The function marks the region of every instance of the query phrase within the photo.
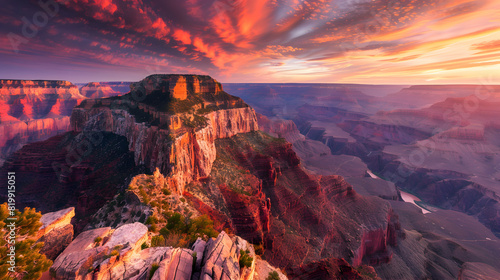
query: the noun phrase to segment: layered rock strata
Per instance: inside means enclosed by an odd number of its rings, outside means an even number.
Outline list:
[[[124,98],[115,100],[108,99],[97,101],[88,101],[73,110],[71,121],[72,129],[78,132],[83,131],[108,131],[126,137],[129,143],[129,149],[134,152],[136,165],[143,164],[153,170],[158,167],[162,173],[172,178],[177,186],[177,192],[182,193],[186,184],[196,179],[208,176],[216,156],[215,139],[230,137],[239,133],[244,133],[257,130],[258,126],[254,110],[246,105],[241,99],[231,96],[222,91],[220,84],[210,78],[199,76],[165,75],[163,76],[151,76],[139,83],[131,85],[132,92]],[[157,95],[161,98],[173,100],[166,106],[178,106],[173,109],[161,110],[154,105],[150,105],[147,101]],[[146,94],[144,100],[140,102],[130,100],[137,94]],[[178,107],[188,104],[192,106],[185,112],[179,111]],[[148,122],[141,122],[140,115],[148,115]]]

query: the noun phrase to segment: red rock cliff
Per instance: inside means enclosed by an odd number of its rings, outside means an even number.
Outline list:
[[[159,168],[162,173],[172,178],[177,185],[177,192],[182,193],[186,184],[198,178],[209,176],[216,154],[214,139],[230,137],[239,133],[244,133],[257,130],[258,126],[255,112],[240,99],[223,92],[220,84],[208,76],[182,75],[152,75],[140,82],[131,85],[132,92],[120,98],[84,102],[72,111],[71,128],[76,131],[91,130],[108,131],[126,137],[129,143],[129,149],[134,152],[136,164],[144,164],[152,170]]]

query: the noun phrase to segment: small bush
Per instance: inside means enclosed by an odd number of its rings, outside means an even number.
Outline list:
[[[278,272],[274,271],[273,272],[269,272],[268,277],[267,276],[266,280],[280,280],[280,278]]]
[[[165,238],[161,235],[157,236],[153,236],[151,240],[151,246],[154,247],[161,247],[165,246]]]
[[[185,198],[181,197],[180,200],[181,202],[185,203],[186,202]]]
[[[163,194],[167,196],[171,195],[171,191],[167,188],[163,188],[162,191]]]
[[[147,249],[149,247],[147,243],[145,242],[141,244],[141,250]]]
[[[153,276],[158,268],[159,268],[159,264],[157,263],[153,263],[149,274],[149,278],[148,279],[150,280]]]
[[[157,232],[157,228],[156,224],[151,224],[149,228],[149,231],[152,232]]]
[[[162,227],[164,228],[161,228],[159,232],[160,234],[161,235],[165,237],[168,236],[170,232],[169,231],[166,227]]]
[[[257,255],[262,256],[264,252],[264,248],[262,244],[258,244],[260,245],[254,245],[255,253]]]
[[[119,255],[119,251],[115,249],[116,250],[112,250],[110,254],[110,256],[118,256]]]
[[[102,237],[99,236],[94,239],[94,243],[100,243],[102,241]]]
[[[249,252],[250,253],[248,250],[244,251],[245,250],[240,250],[240,255],[239,262],[240,268],[249,267],[251,267],[253,260],[253,258],[249,256]]]
[[[158,222],[158,220],[155,216],[151,215],[152,216],[149,216],[146,220],[145,224],[154,224]]]

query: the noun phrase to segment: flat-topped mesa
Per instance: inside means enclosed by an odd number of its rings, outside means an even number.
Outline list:
[[[188,95],[197,95],[201,94],[218,95],[222,90],[221,84],[209,76],[193,75],[167,75],[158,74],[154,75],[150,75],[138,83],[132,83],[130,87],[132,92],[137,91],[145,92],[147,95],[152,93],[155,91],[160,91],[165,94],[168,93],[171,98],[175,98],[180,100],[184,100],[188,98]]]
[[[153,171],[157,168],[165,175],[171,178],[177,192],[182,193],[185,185],[192,181],[209,175],[216,156],[215,139],[231,137],[239,133],[245,133],[258,130],[257,118],[254,111],[240,98],[230,95],[222,90],[221,84],[208,76],[186,75],[152,75],[139,82],[131,84],[131,92],[122,96],[93,100],[86,100],[74,109],[71,118],[71,127],[76,131],[92,130],[112,132],[126,137],[129,143],[129,149],[134,152],[136,164],[144,164]]]

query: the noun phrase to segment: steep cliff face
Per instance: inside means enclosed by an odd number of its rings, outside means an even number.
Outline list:
[[[0,162],[27,143],[43,140],[60,133],[68,131],[70,122],[69,117],[74,106],[86,97],[80,95],[78,88],[69,82],[65,81],[39,81],[17,80],[0,80]]]
[[[134,154],[136,165],[143,164],[153,170],[158,167],[163,174],[168,174],[177,186],[178,193],[182,193],[186,184],[196,179],[208,176],[216,156],[215,139],[230,137],[238,133],[244,133],[257,130],[258,126],[255,112],[240,99],[224,93],[219,83],[209,77],[201,76],[166,75],[153,75],[131,86],[132,92],[122,98],[108,99],[96,101],[86,101],[72,111],[71,124],[73,131],[106,131],[125,136],[129,143],[129,148]],[[145,94],[140,98],[136,97],[141,94]]]
[[[388,203],[378,198],[360,196],[341,176],[314,176],[303,170],[291,144],[283,140],[270,137],[260,132],[252,132],[216,141],[217,151],[217,158],[210,177],[188,188],[186,192],[199,197],[208,205],[214,205],[216,210],[230,218],[233,231],[255,244],[262,244],[265,249],[264,257],[272,264],[285,269],[290,273],[300,272],[300,267],[328,258],[344,258],[354,266],[358,266],[364,263],[385,263],[391,260],[391,247],[397,246],[397,240],[402,237],[400,226]]]
[[[117,191],[125,185],[128,177],[140,173],[148,173],[146,169],[138,167],[134,164],[134,155],[128,149],[128,144],[125,137],[120,136],[109,133],[79,134],[68,132],[44,141],[28,144],[8,158],[3,167],[0,168],[0,172],[16,172],[19,176],[16,182],[16,206],[22,209],[27,206],[35,208],[43,213],[55,211],[68,207],[75,207],[75,231],[79,233],[89,221],[89,216],[93,214],[115,195]],[[7,201],[6,193],[0,195],[0,200]],[[0,182],[0,187],[7,189],[6,183]]]

